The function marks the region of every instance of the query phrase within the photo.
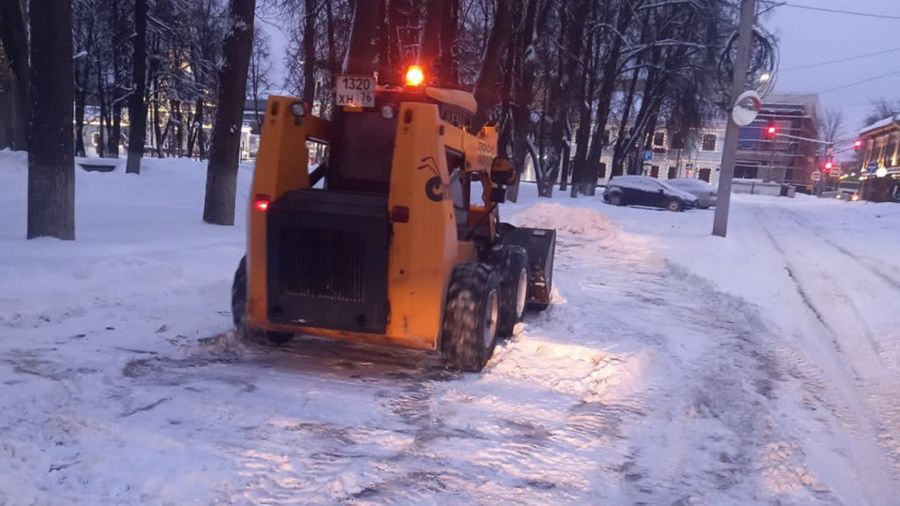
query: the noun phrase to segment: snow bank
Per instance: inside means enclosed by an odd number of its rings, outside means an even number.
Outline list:
[[[540,228],[556,229],[558,235],[563,235],[569,238],[581,238],[605,245],[614,244],[620,237],[620,230],[609,218],[594,209],[579,207],[573,207],[565,206],[555,202],[539,202],[513,215],[512,221],[519,225]]]

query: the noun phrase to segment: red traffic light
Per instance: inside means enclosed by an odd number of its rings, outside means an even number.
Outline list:
[[[777,127],[775,126],[769,126],[767,129],[767,131],[768,135],[772,136],[776,135],[777,131]]]
[[[826,170],[830,170],[833,168],[833,164],[831,161],[827,161],[824,166]]]
[[[863,141],[861,140],[856,140],[853,145],[853,149],[856,150],[858,150],[862,148],[863,146]]]

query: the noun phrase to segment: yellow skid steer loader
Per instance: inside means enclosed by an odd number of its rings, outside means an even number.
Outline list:
[[[308,105],[289,97],[271,97],[267,105],[249,205],[247,254],[237,267],[232,293],[232,311],[237,332],[245,337],[281,343],[298,334],[439,351],[451,367],[466,371],[480,371],[492,355],[497,338],[510,336],[528,306],[544,310],[550,301],[555,240],[555,230],[520,228],[499,222],[498,204],[504,202],[506,188],[517,182],[518,172],[510,159],[497,156],[498,131],[489,125],[473,136],[466,129],[477,109],[471,93],[422,85],[422,70],[414,66],[407,73],[405,86],[377,86],[374,76],[346,75],[337,77],[334,120],[329,121],[310,115]],[[308,146],[313,142],[327,144],[328,158],[310,172]]]

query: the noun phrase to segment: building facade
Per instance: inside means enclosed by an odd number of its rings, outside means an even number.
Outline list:
[[[762,111],[756,121],[740,129],[735,178],[754,179],[789,184],[811,191],[814,184],[813,173],[817,170],[821,143],[817,142],[819,101],[816,95],[772,95],[767,97]],[[674,178],[697,178],[717,186],[720,174],[726,125],[724,120],[719,120],[706,127],[690,131],[685,134],[664,129],[655,130],[650,152],[643,152],[642,174],[663,180]],[[611,146],[615,144],[615,138],[607,134],[609,150],[605,148],[601,160],[605,167],[612,167]],[[608,170],[602,172],[601,183],[606,183],[613,174]],[[769,134],[769,127],[775,127],[775,134]],[[610,131],[614,132],[618,129],[613,126]]]
[[[819,102],[817,95],[787,95],[768,95],[758,117],[754,122],[740,130],[734,177],[790,184],[800,189],[811,191],[815,185],[820,155],[824,148],[818,140]]]
[[[859,173],[859,178],[862,183],[861,188],[861,194],[864,199],[880,202],[885,201],[891,201],[900,202],[900,115],[881,120],[859,132],[859,137],[863,142],[861,161],[858,165],[853,167],[853,171]]]

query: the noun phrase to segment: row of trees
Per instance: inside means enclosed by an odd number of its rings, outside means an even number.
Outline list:
[[[99,156],[118,157],[121,143],[129,146],[126,172],[139,174],[148,131],[159,157],[164,147],[169,155],[205,157],[208,144],[210,163],[204,219],[211,223],[232,224],[233,220],[235,184],[247,72],[252,44],[255,1],[235,0],[224,6],[217,0],[30,0],[0,0],[0,113],[0,145],[29,151],[28,237],[51,236],[74,239],[74,154],[85,155],[84,136],[85,121],[90,111],[99,123],[96,146]],[[210,104],[216,104],[214,136],[208,143],[203,128]],[[126,115],[129,127],[127,141],[124,134]]]
[[[518,160],[531,159],[545,195],[555,183],[575,182],[573,190],[593,188],[604,150],[612,151],[612,172],[639,171],[639,154],[651,145],[653,132],[663,126],[681,132],[686,139],[707,121],[720,113],[723,100],[721,81],[729,79],[721,65],[735,34],[736,3],[713,0],[381,0],[359,3],[355,8],[372,25],[360,37],[365,38],[362,70],[378,71],[380,82],[397,81],[401,64],[417,61],[426,65],[437,84],[473,90],[480,107],[474,127],[491,120],[502,127],[504,149]],[[339,0],[278,0],[274,5],[295,28],[289,82],[302,97],[327,115],[331,98],[331,80],[352,28],[346,21],[351,2]],[[767,63],[772,44],[760,44],[753,64],[761,68]]]
[[[639,153],[649,146],[656,127],[665,126],[689,134],[721,109],[722,62],[734,37],[735,2],[709,0],[264,0],[258,7],[254,0],[31,0],[31,37],[27,34],[24,1],[0,0],[0,100],[14,114],[0,116],[6,143],[22,149],[29,140],[23,133],[34,105],[29,97],[34,61],[36,8],[47,5],[69,9],[69,22],[75,130],[73,151],[84,155],[83,130],[88,115],[99,120],[98,152],[103,156],[118,156],[120,143],[129,146],[128,172],[138,172],[145,145],[152,146],[156,156],[189,156],[210,159],[205,220],[216,223],[232,222],[237,144],[245,95],[260,96],[271,86],[268,69],[276,62],[261,31],[254,34],[254,13],[287,22],[291,36],[285,85],[321,115],[331,115],[333,75],[339,71],[377,72],[382,83],[399,82],[406,64],[416,61],[425,66],[433,84],[472,90],[480,107],[470,129],[495,121],[501,128],[502,149],[519,160],[532,159],[544,195],[557,183],[590,192],[599,170],[602,151],[611,150],[613,172],[637,170]],[[211,140],[202,126],[216,117]],[[128,139],[123,135],[126,115],[130,125]]]
[[[100,157],[119,157],[121,145],[132,145],[122,124],[131,125],[149,119],[147,143],[155,156],[189,156],[206,158],[209,145],[208,135],[201,126],[210,122],[218,94],[218,71],[227,22],[227,5],[220,0],[70,0],[71,11],[75,99],[75,150],[80,157],[85,155],[84,130],[87,122],[98,124],[95,150]],[[28,103],[28,55],[26,31],[1,30],[4,36],[0,43],[0,108],[10,114],[0,115],[0,147],[25,148],[24,126],[27,122],[27,107],[16,105]],[[26,10],[24,0],[3,0],[0,23],[24,27]]]

